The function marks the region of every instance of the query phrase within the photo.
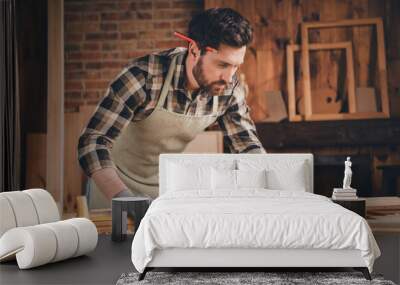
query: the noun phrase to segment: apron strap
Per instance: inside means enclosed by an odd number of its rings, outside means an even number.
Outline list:
[[[176,63],[177,55],[174,55],[172,59],[170,64],[166,78],[163,83],[163,85],[161,91],[160,96],[157,103],[156,108],[162,108],[164,104],[166,98],[169,92],[174,72],[176,67]]]
[[[213,105],[212,114],[215,115],[217,114],[218,109],[218,105],[219,97],[217,96],[213,96]]]

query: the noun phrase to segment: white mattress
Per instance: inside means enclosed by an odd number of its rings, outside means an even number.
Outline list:
[[[175,192],[166,193],[153,202],[139,227],[132,244],[132,262],[138,271],[142,272],[153,257],[156,249],[179,248],[208,248],[301,249],[335,249],[359,250],[366,265],[372,273],[373,261],[381,254],[366,220],[354,213],[332,202],[328,198],[315,194],[304,192],[283,191],[260,189],[247,189],[228,194],[223,194],[219,197],[211,196],[196,191]]]

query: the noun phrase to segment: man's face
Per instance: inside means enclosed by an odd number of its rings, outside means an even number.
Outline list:
[[[232,81],[233,76],[239,67],[243,62],[246,50],[246,46],[236,48],[221,44],[217,52],[207,52],[203,55],[201,55],[193,69],[193,75],[200,87],[202,89],[211,95],[214,96],[222,95],[227,87]]]

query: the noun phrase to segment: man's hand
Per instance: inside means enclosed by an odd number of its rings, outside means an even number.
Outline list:
[[[92,174],[92,178],[94,181],[97,187],[98,188],[104,193],[109,200],[111,200],[114,196],[127,189],[126,185],[123,182],[119,176],[114,168],[106,168],[96,171]]]

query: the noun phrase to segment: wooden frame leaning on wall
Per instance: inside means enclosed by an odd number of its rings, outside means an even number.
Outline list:
[[[363,19],[351,19],[334,22],[312,22],[302,23],[301,28],[301,35],[302,39],[301,48],[301,62],[304,110],[305,109],[304,120],[308,121],[319,120],[358,119],[385,118],[390,117],[389,108],[387,77],[383,25],[382,18],[365,18]],[[379,79],[379,87],[381,103],[381,111],[377,112],[357,112],[354,96],[349,93],[349,113],[331,114],[313,114],[311,93],[310,72],[309,51],[315,48],[314,44],[309,43],[308,31],[311,29],[331,28],[353,26],[364,26],[367,25],[376,25],[377,41],[378,73]],[[289,54],[292,48],[290,46],[287,52],[288,56],[288,86],[289,98],[293,97],[294,92],[293,88],[294,80],[293,72],[289,71],[294,69],[293,64],[289,67],[289,63],[293,63],[293,53],[291,53],[291,59]],[[291,114],[293,121],[299,121],[303,117],[295,114],[295,108],[293,114],[293,103],[289,103],[289,119]],[[354,71],[353,60],[351,60],[351,64],[347,63],[347,68],[351,65],[354,79]],[[349,54],[347,51],[347,62],[350,62]],[[326,44],[316,44],[319,45],[335,45],[336,43]],[[349,75],[349,68],[347,72]]]
[[[346,83],[350,113],[322,114],[312,114],[314,120],[324,120],[329,119],[333,120],[346,119],[353,119],[359,114],[355,114],[356,107],[355,90],[355,84],[353,60],[352,43],[350,42],[339,42],[335,43],[327,43],[309,44],[309,51],[322,50],[345,49],[346,55],[346,67],[347,71],[346,76]],[[287,78],[288,98],[289,120],[292,121],[302,121],[304,117],[296,112],[295,80],[294,75],[294,53],[300,51],[300,45],[287,45],[286,54],[287,52]],[[367,115],[365,112],[363,116]],[[371,116],[371,113],[367,114]]]

